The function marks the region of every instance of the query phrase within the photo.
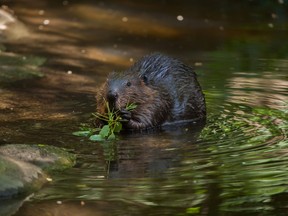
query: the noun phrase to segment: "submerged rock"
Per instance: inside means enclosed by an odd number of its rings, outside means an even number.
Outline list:
[[[73,166],[75,162],[75,155],[69,153],[62,149],[56,147],[43,145],[9,144],[11,145],[0,146],[0,198],[4,198],[11,197],[21,194],[27,194],[41,187],[47,181],[48,173],[52,173],[54,171],[59,171],[69,167]]]

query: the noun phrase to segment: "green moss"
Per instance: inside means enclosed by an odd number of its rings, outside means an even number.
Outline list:
[[[40,188],[47,180],[47,174],[52,174],[53,172],[60,171],[73,166],[76,160],[76,155],[69,153],[64,149],[46,145],[41,144],[37,145],[19,144],[8,144],[0,147],[0,197],[8,197],[13,196],[24,193],[29,193]]]
[[[45,76],[40,72],[39,67],[40,66],[45,62],[45,59],[43,58],[38,57],[34,56],[24,56],[11,53],[1,52],[0,53],[0,84],[5,84],[14,82],[24,80],[42,77]]]

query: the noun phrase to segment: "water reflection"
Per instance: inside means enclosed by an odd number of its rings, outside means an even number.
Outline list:
[[[207,125],[200,133],[187,133],[196,140],[186,138],[183,131],[181,136],[170,136],[164,132],[156,135],[151,134],[139,136],[126,137],[116,143],[116,153],[109,151],[103,153],[106,163],[102,161],[94,147],[95,155],[90,155],[87,147],[77,167],[71,170],[55,179],[55,183],[41,191],[34,197],[35,201],[40,200],[63,200],[76,199],[80,201],[96,200],[100,201],[105,200],[114,207],[108,212],[115,210],[114,201],[129,203],[133,206],[132,211],[134,215],[143,215],[145,211],[152,215],[154,211],[159,212],[165,210],[163,215],[172,215],[180,212],[184,213],[195,211],[205,215],[217,212],[241,212],[254,213],[258,211],[274,212],[276,203],[272,202],[271,196],[278,195],[288,189],[285,183],[287,176],[287,153],[286,148],[288,144],[286,139],[287,133],[287,117],[285,113],[267,108],[253,109],[245,105],[230,104],[230,113],[225,112],[220,116],[216,116],[219,122],[211,117]],[[138,206],[145,206],[144,210]]]
[[[129,138],[119,142],[117,150],[115,153],[116,160],[111,161],[109,169],[109,178],[163,178],[169,169],[176,166],[181,160],[182,151],[190,150],[195,150],[194,142],[195,143],[203,125],[195,125],[192,127],[174,128],[167,129],[163,132],[157,132],[157,134],[147,134],[145,135],[141,134],[129,136]]]
[[[72,169],[55,175],[53,181],[23,205],[17,214],[26,215],[162,215],[287,215],[287,155],[288,114],[287,44],[286,40],[287,24],[286,5],[284,1],[272,2],[265,1],[257,3],[253,1],[235,2],[224,1],[218,2],[162,1],[152,2],[115,1],[108,2],[86,1],[82,2],[66,1],[60,2],[40,1],[27,4],[11,2],[11,6],[31,31],[30,38],[6,43],[7,49],[16,52],[44,56],[48,60],[41,69],[45,77],[36,81],[9,85],[1,91],[1,120],[6,142],[40,142],[68,147],[78,154],[78,164]],[[194,65],[206,95],[209,115],[207,125],[193,125],[192,129],[187,127],[145,134],[122,135],[117,142],[105,143],[94,143],[71,136],[79,124],[89,118],[87,114],[93,111],[95,87],[105,80],[107,73],[113,70],[121,70],[143,55],[154,51],[161,51],[184,60],[187,64]],[[184,18],[181,22],[176,17],[180,15]]]
[[[231,89],[231,93],[232,95],[229,99],[229,101],[238,103],[242,103],[247,104],[251,106],[255,105],[260,106],[267,106],[271,108],[280,108],[285,106],[285,102],[288,101],[287,82],[288,81],[284,79],[288,77],[283,72],[279,72],[275,75],[274,73],[270,72],[264,72],[261,76],[257,76],[251,77],[250,74],[245,73],[241,73],[241,76],[235,77],[229,81],[228,87]],[[251,99],[252,96],[253,102]]]

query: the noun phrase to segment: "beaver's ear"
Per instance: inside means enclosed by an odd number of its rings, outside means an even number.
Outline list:
[[[143,75],[142,78],[143,82],[147,85],[148,85],[148,79],[146,75]]]

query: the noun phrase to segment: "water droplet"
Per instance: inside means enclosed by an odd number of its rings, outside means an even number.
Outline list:
[[[183,21],[184,19],[184,17],[182,15],[178,15],[177,18],[178,21]]]
[[[268,27],[273,28],[274,27],[273,23],[268,23]]]
[[[197,66],[202,66],[204,64],[201,62],[195,62],[194,65]]]
[[[50,20],[47,19],[43,21],[43,24],[46,25],[50,24]]]
[[[45,11],[43,10],[39,10],[38,13],[40,15],[44,15]]]
[[[274,19],[278,18],[277,14],[273,13],[272,12],[271,17]]]
[[[127,22],[128,20],[128,18],[127,17],[123,17],[122,20],[123,22]]]
[[[4,30],[7,29],[7,26],[3,24],[0,24],[0,30]]]

